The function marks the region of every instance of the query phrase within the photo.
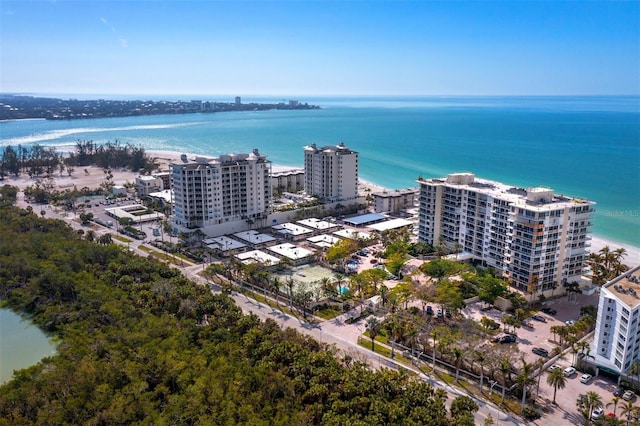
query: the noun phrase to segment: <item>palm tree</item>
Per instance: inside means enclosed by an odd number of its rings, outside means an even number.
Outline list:
[[[516,377],[516,381],[522,389],[521,414],[523,412],[525,407],[527,390],[528,386],[533,383],[533,379],[530,377],[532,372],[532,364],[527,363],[523,357],[521,357],[522,367],[520,374]]]
[[[484,370],[484,363],[486,360],[486,353],[481,350],[474,350],[472,354],[473,360],[478,362],[478,363],[480,367],[480,384],[481,394],[483,390],[483,382],[484,376],[483,378]]]
[[[331,297],[335,295],[335,289],[332,278],[328,277],[322,277],[319,281],[320,287],[322,291],[326,297]]]
[[[290,301],[290,308],[292,311],[293,307],[293,289],[295,285],[295,281],[292,276],[289,276],[286,281],[286,284],[288,289]]]
[[[432,354],[433,369],[435,374],[436,356],[436,346],[437,338],[439,333],[439,329],[437,328],[432,331],[431,336],[433,341]]]
[[[385,285],[381,285],[379,291],[382,301],[382,306],[385,306],[387,301],[389,297],[389,292],[390,292],[389,288]]]
[[[282,280],[277,276],[274,276],[269,282],[270,291],[275,295],[275,300],[278,307],[279,307],[279,296],[280,288],[282,284]]]
[[[553,404],[556,405],[556,395],[557,389],[564,389],[566,385],[567,380],[563,370],[558,368],[551,370],[548,374],[547,379],[547,383],[554,388],[553,400]]]
[[[615,417],[616,416],[617,406],[620,400],[620,398],[616,396],[615,398],[614,396],[611,402],[606,404],[606,406],[607,408],[613,405],[614,409],[613,413]]]
[[[621,417],[626,415],[627,420],[626,425],[627,423],[627,426],[631,423],[632,417],[635,413],[636,409],[632,401],[627,401],[625,405],[624,403],[621,410]]]
[[[502,387],[501,404],[504,400],[505,394],[505,390],[507,386],[507,379],[510,375],[511,369],[511,360],[507,357],[502,356],[499,360],[498,367],[503,379]]]
[[[632,376],[637,378],[638,375],[640,375],[640,362],[636,361],[630,367],[628,371],[628,375]],[[637,385],[637,380],[636,383]]]
[[[587,420],[587,425],[590,420],[594,410],[597,408],[602,408],[603,404],[602,400],[599,394],[593,391],[589,391],[585,394],[581,394],[579,395],[576,403],[579,410],[580,410]]]
[[[462,360],[463,356],[465,352],[460,348],[458,347],[454,347],[452,351],[453,356],[455,361],[456,371],[455,381],[459,383],[459,374],[460,364]]]
[[[380,331],[382,326],[378,319],[374,317],[372,317],[367,320],[366,324],[366,328],[369,333],[369,337],[371,338],[372,349],[375,353],[375,348],[374,343],[376,338]]]

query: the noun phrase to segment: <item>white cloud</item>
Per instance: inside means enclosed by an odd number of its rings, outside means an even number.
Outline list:
[[[112,34],[117,34],[117,30],[116,29],[113,25],[110,25],[107,19],[103,17],[99,18],[103,24],[111,29]],[[117,35],[117,38],[121,47],[126,48],[128,47],[128,41],[123,36]]]

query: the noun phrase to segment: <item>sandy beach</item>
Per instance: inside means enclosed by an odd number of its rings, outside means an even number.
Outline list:
[[[58,189],[62,190],[75,186],[79,189],[84,187],[95,188],[105,181],[105,173],[101,168],[93,166],[77,167],[72,176],[68,176],[66,172],[61,175],[57,173],[52,176]],[[612,250],[622,247],[628,252],[623,262],[631,267],[640,264],[640,247],[613,241],[594,235],[591,241],[591,252],[596,252],[608,245]],[[172,162],[180,162],[181,152],[167,151],[146,150],[149,156],[156,159],[161,171],[169,171],[169,167]],[[113,181],[116,185],[123,185],[127,183],[134,183],[136,175],[127,169],[112,169]],[[36,179],[32,179],[27,175],[22,175],[18,177],[7,177],[2,184],[9,184],[15,186],[22,190],[28,186],[34,184]],[[364,191],[367,187],[373,192],[390,191],[398,188],[389,189],[360,179],[360,188]],[[292,167],[273,165],[280,170],[290,169],[302,167]],[[187,153],[187,158],[192,158],[197,155]]]

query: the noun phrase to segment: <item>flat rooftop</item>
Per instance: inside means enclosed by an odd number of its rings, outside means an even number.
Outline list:
[[[386,219],[386,216],[376,213],[369,213],[363,215],[352,217],[344,220],[344,222],[353,226],[359,226],[367,224],[381,221]]]
[[[311,218],[298,221],[295,223],[317,230],[325,230],[337,227],[337,224],[315,218]]]
[[[448,175],[446,178],[436,178],[417,181],[421,184],[441,185],[451,187],[466,189],[473,192],[488,195],[492,197],[507,201],[519,207],[537,211],[551,211],[567,207],[572,207],[580,205],[595,205],[596,203],[583,198],[566,196],[562,194],[555,194],[551,188],[536,187],[524,188],[484,179],[480,179],[471,173],[456,173]]]
[[[153,212],[145,214],[140,214],[140,212],[151,211],[141,204],[131,204],[133,205],[109,208],[104,209],[109,215],[118,219],[125,218],[129,218],[132,223],[137,223],[161,220],[165,218],[164,214],[157,212]]]
[[[414,222],[404,219],[398,218],[370,225],[367,227],[380,232],[391,229],[395,229],[409,226],[414,224]]]
[[[219,236],[214,238],[208,238],[203,241],[207,247],[211,249],[225,251],[238,249],[246,247],[247,245],[234,239],[226,236]]]
[[[411,194],[415,195],[419,192],[419,188],[410,188],[390,190],[386,190],[374,192],[370,195],[377,197],[381,197],[386,198],[403,196]]]
[[[640,304],[640,265],[639,265],[619,276],[605,285],[606,289],[628,306],[633,309]]]
[[[340,238],[325,234],[324,234],[308,238],[307,237],[307,241],[319,247],[326,248],[331,247],[341,240]]]
[[[311,251],[294,245],[289,243],[283,243],[285,244],[276,245],[269,247],[268,250],[273,252],[281,256],[286,257],[293,260],[297,260],[305,258],[313,255],[314,253]]]
[[[265,265],[277,265],[280,261],[280,259],[274,256],[268,254],[260,250],[254,250],[235,255],[235,257],[245,264],[254,263],[261,263]]]
[[[289,223],[284,223],[279,225],[275,225],[270,228],[275,230],[279,233],[285,235],[290,235],[297,236],[313,232],[311,229],[293,223],[287,222]]]
[[[367,232],[359,231],[351,229],[343,229],[332,233],[342,238],[353,239],[351,240],[363,239],[367,239],[371,238],[371,234]]]
[[[239,239],[247,242],[253,245],[255,245],[272,242],[276,240],[275,238],[270,235],[266,234],[260,233],[254,230],[239,232],[232,235]]]

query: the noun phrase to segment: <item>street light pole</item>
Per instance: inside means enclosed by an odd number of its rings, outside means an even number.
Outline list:
[[[492,395],[492,391],[493,387],[497,384],[497,381],[493,380],[492,380],[488,383],[490,383],[490,395]]]

